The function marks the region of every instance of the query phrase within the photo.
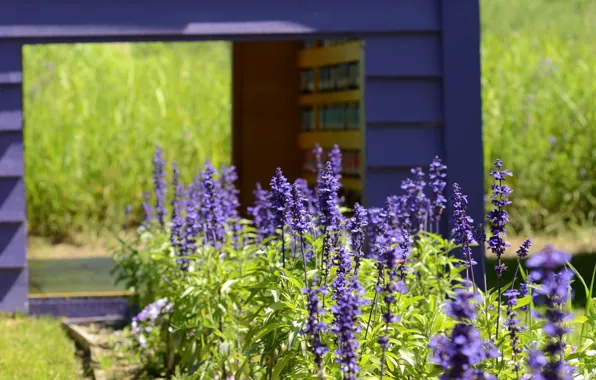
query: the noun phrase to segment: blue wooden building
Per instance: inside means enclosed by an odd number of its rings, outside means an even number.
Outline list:
[[[410,167],[427,165],[438,154],[448,166],[448,183],[458,182],[469,195],[469,212],[476,222],[483,219],[483,164],[481,122],[479,14],[478,0],[369,0],[313,0],[291,1],[257,0],[250,2],[236,0],[174,1],[155,0],[128,2],[82,0],[68,4],[54,0],[3,0],[0,9],[0,311],[24,311],[29,309],[26,232],[23,129],[27,122],[23,117],[22,47],[27,44],[109,42],[229,40],[233,42],[233,159],[239,170],[240,190],[248,198],[256,181],[266,182],[277,165],[284,167],[289,177],[302,176],[306,146],[315,142],[336,143],[355,154],[350,156],[351,176],[346,176],[346,188],[355,189],[364,206],[382,206],[386,196],[397,192]],[[342,44],[327,45],[326,40],[349,40]],[[485,261],[478,250],[476,260],[481,264]],[[316,41],[306,47],[303,41]]]

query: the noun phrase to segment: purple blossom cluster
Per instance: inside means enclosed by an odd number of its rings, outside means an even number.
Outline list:
[[[155,325],[158,319],[159,318],[172,312],[173,310],[173,303],[169,302],[167,298],[161,298],[146,306],[140,313],[133,317],[131,326],[134,333],[138,335],[139,342],[142,347],[146,347],[146,338],[143,332],[150,332]]]
[[[496,379],[496,377],[485,372],[476,366],[485,360],[498,357],[499,353],[496,347],[489,341],[482,340],[480,332],[470,323],[477,318],[476,304],[470,301],[478,301],[478,295],[469,291],[469,283],[465,282],[466,290],[458,289],[452,302],[447,303],[444,309],[447,315],[458,321],[449,336],[440,334],[432,338],[429,346],[433,351],[433,361],[441,366],[445,372],[441,375],[440,379],[447,380],[490,379]]]
[[[460,185],[454,182],[452,190],[453,214],[452,218],[453,228],[453,236],[455,243],[461,245],[461,252],[466,268],[466,276],[469,280],[469,273],[472,272],[472,281],[475,282],[473,278],[474,272],[469,269],[473,266],[477,264],[472,255],[471,245],[477,244],[472,228],[473,219],[467,215],[466,211],[467,201],[467,196],[463,194]]]
[[[335,259],[335,264],[337,268],[337,274],[332,284],[334,292],[332,298],[336,301],[336,305],[332,306],[331,309],[333,316],[333,324],[330,329],[337,336],[338,348],[335,352],[337,356],[336,362],[340,364],[341,371],[345,380],[356,380],[359,372],[358,359],[358,355],[359,343],[355,335],[361,330],[357,319],[361,313],[361,306],[368,304],[367,300],[363,298],[364,290],[361,286],[357,276],[352,271],[352,260],[347,250],[342,247],[337,252]]]
[[[495,268],[499,279],[504,271],[507,269],[505,265],[501,263],[501,256],[510,245],[505,239],[506,231],[505,227],[510,218],[504,208],[512,202],[507,198],[512,194],[513,190],[506,185],[503,185],[503,181],[505,181],[507,176],[513,176],[509,170],[501,170],[503,166],[503,162],[499,159],[494,162],[495,170],[491,170],[489,175],[494,178],[495,182],[491,187],[492,193],[490,197],[491,203],[495,208],[489,212],[487,218],[490,224],[491,236],[488,240],[488,248],[498,257],[498,264]]]
[[[275,227],[273,219],[273,215],[271,201],[271,196],[269,191],[263,189],[260,183],[257,183],[256,188],[253,192],[254,198],[254,206],[248,207],[247,210],[248,214],[252,217],[256,229],[257,235],[256,242],[262,242],[265,238],[275,235]]]
[[[543,251],[533,255],[527,260],[526,265],[531,269],[529,276],[537,286],[532,293],[533,303],[542,311],[536,315],[544,319],[543,331],[548,338],[546,345],[542,351],[534,350],[530,353],[530,358],[528,362],[533,374],[533,379],[547,379],[564,380],[571,379],[575,369],[566,363],[564,358],[566,345],[564,337],[569,331],[565,324],[570,315],[565,310],[565,306],[570,296],[570,283],[573,278],[573,272],[565,267],[572,257],[567,253],[555,250],[550,246],[546,246]]]
[[[310,336],[311,350],[315,358],[315,364],[317,367],[319,373],[319,377],[322,378],[323,368],[322,369],[323,356],[329,352],[329,348],[322,342],[322,335],[327,325],[321,319],[325,311],[319,298],[319,294],[326,294],[327,292],[326,287],[317,287],[317,280],[315,277],[310,288],[304,288],[303,291],[307,296],[307,304],[308,318],[303,329],[302,333]]]
[[[347,227],[350,234],[350,243],[354,258],[355,263],[354,268],[354,273],[358,273],[361,261],[364,256],[364,250],[365,235],[368,225],[368,214],[365,208],[363,208],[358,202],[354,206],[354,214],[350,219]]]
[[[429,175],[430,185],[432,189],[432,197],[430,201],[429,219],[436,224],[434,229],[438,231],[438,223],[446,206],[447,199],[444,194],[445,188],[447,184],[446,179],[447,175],[446,170],[447,168],[438,157],[435,157],[431,163],[429,169]]]
[[[518,303],[518,297],[520,293],[515,289],[509,289],[503,293],[507,300],[507,318],[504,324],[504,328],[508,331],[511,346],[514,358],[514,368],[516,372],[516,376],[519,377],[519,371],[521,367],[517,356],[523,352],[520,343],[519,332],[523,331],[525,327],[520,325],[520,320],[517,316],[516,310],[514,308]]]

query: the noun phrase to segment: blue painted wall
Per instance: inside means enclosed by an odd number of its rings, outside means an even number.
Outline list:
[[[370,0],[304,0],[298,1],[256,0],[249,3],[241,0],[195,1],[190,0],[130,2],[83,0],[66,6],[59,1],[37,0],[4,0],[0,17],[0,311],[18,311],[27,309],[26,230],[23,168],[21,46],[26,43],[233,39],[240,40],[318,39],[348,36],[365,40],[364,57],[365,125],[363,167],[365,205],[381,206],[386,196],[397,192],[410,167],[427,165],[436,154],[443,157],[449,167],[448,183],[458,182],[469,195],[469,213],[477,223],[483,219],[483,191],[478,0]],[[476,251],[477,261],[483,263],[483,257]]]

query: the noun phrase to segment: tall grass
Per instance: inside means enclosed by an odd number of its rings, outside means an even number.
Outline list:
[[[148,188],[151,168],[147,160],[157,142],[178,161],[185,181],[194,175],[193,170],[209,156],[216,164],[230,161],[230,46],[224,43],[166,44],[62,45],[26,47],[25,52],[25,118],[27,210],[31,234],[61,238],[84,229],[96,230],[121,223],[126,204],[140,205],[143,190]],[[596,25],[596,3],[588,0],[481,0],[483,34],[482,38],[483,100],[485,159],[486,171],[497,153],[518,176],[511,180],[515,190],[511,212],[515,230],[543,229],[555,231],[577,224],[593,224],[596,219]]]
[[[555,232],[578,224],[593,224],[596,219],[596,26],[593,21],[596,17],[596,2],[581,0],[546,0],[512,1],[483,0],[481,4],[483,12],[482,63],[483,112],[485,151],[485,170],[489,170],[497,152],[517,176],[511,180],[515,192],[511,213],[517,230],[544,229]]]
[[[122,221],[126,204],[138,205],[144,190],[149,188],[151,163],[141,158],[150,157],[157,142],[169,153],[168,159],[175,159],[182,169],[183,177],[188,180],[196,174],[185,168],[196,168],[208,157],[216,164],[230,161],[230,55],[228,43],[179,44],[156,44],[68,45],[29,46],[25,48],[25,119],[27,210],[30,233],[64,239],[72,231],[104,228]]]

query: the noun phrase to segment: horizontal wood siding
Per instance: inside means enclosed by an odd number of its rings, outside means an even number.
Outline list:
[[[0,311],[26,311],[27,306],[28,282],[28,275],[26,265],[26,213],[24,175],[23,139],[22,126],[22,89],[21,44],[0,40],[0,97]]]
[[[408,177],[410,167],[428,165],[434,156],[443,155],[442,126],[443,117],[442,60],[440,33],[394,33],[385,35],[371,36],[365,40],[364,78],[366,131],[365,136],[365,156],[363,162],[365,166],[365,204],[374,207],[382,206],[387,196],[400,193],[401,181]]]
[[[58,0],[38,1],[32,7],[30,2],[7,0],[9,4],[3,4],[0,20],[0,38],[80,38],[132,36],[154,36],[158,38],[171,38],[187,36],[201,36],[222,37],[234,35],[244,35],[265,36],[274,34],[355,33],[397,31],[421,31],[438,30],[440,26],[440,0],[373,0],[365,2],[358,0],[309,0],[297,1],[257,0],[250,2],[239,0],[205,1],[181,0],[176,2],[166,1],[154,1],[149,4],[141,2],[98,2],[94,0],[84,0],[71,3],[67,6]]]

